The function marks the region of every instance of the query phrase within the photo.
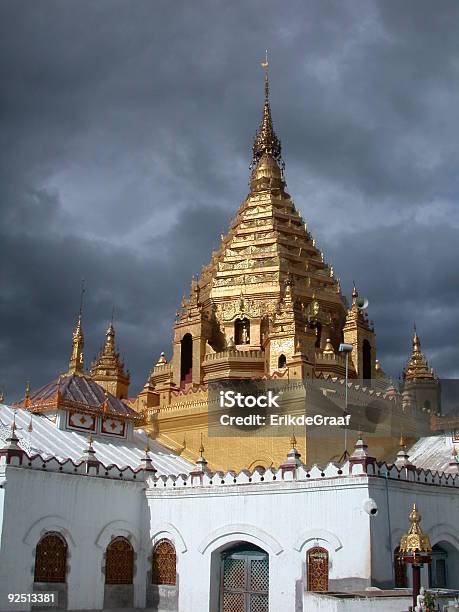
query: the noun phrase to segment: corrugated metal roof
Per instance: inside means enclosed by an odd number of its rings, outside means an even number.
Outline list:
[[[0,404],[0,441],[2,445],[11,432],[11,424],[16,411],[16,433],[19,440],[19,445],[29,454],[39,454],[46,458],[52,456],[62,460],[70,458],[75,461],[79,460],[88,446],[87,434],[59,429],[45,414],[32,414],[32,422],[33,431],[29,433],[28,428],[31,417],[31,413],[23,409],[10,407]],[[105,465],[114,464],[120,468],[128,466],[134,469],[138,468],[143,457],[145,445],[149,443],[151,451],[150,456],[159,475],[188,473],[195,467],[190,462],[177,455],[154,440],[148,439],[145,430],[135,429],[132,441],[105,438],[102,434],[94,437],[93,447],[99,460]]]
[[[411,448],[408,452],[410,460],[416,467],[426,469],[443,471],[447,469],[448,465],[451,460],[452,446],[453,448],[451,436],[443,435],[420,438]]]

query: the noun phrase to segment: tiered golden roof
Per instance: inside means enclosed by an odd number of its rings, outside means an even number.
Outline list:
[[[421,516],[417,509],[416,503],[414,503],[409,518],[411,524],[408,533],[402,536],[400,543],[399,555],[411,555],[415,556],[421,553],[430,553],[432,549],[428,535],[424,534],[420,526]]]
[[[427,360],[421,350],[421,343],[415,327],[412,344],[412,351],[411,356],[404,370],[404,377],[406,381],[421,379],[433,380],[435,376],[432,370],[429,366]]]

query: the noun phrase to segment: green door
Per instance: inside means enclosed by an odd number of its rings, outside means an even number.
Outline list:
[[[254,547],[238,548],[222,555],[222,567],[220,605],[220,612],[269,612],[269,561],[268,554]]]

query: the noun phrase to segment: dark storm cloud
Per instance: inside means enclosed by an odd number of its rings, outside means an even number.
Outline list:
[[[283,142],[289,191],[348,291],[353,278],[371,301],[370,315],[375,321],[380,358],[387,372],[397,375],[409,350],[412,324],[415,318],[427,355],[442,376],[458,375],[458,290],[459,40],[457,33],[459,6],[451,0],[438,5],[426,1],[234,2],[54,1],[26,2],[5,0],[0,6],[0,239],[2,262],[1,291],[0,386],[6,386],[10,399],[18,396],[28,378],[35,388],[66,367],[72,329],[78,308],[80,277],[86,277],[85,335],[87,359],[96,353],[115,302],[118,339],[133,377],[132,393],[138,390],[161,349],[168,351],[174,313],[193,276],[208,259],[246,192],[251,140],[261,115],[262,77],[258,62],[267,46],[271,51],[271,85],[274,122]]]

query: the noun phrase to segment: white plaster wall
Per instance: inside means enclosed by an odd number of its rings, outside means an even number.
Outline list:
[[[371,521],[372,561],[373,584],[382,588],[392,584],[392,559],[393,551],[400,541],[401,535],[407,531],[410,525],[409,514],[415,501],[422,518],[420,527],[429,535],[432,545],[445,540],[456,549],[456,564],[448,563],[456,573],[454,582],[450,587],[459,588],[459,569],[457,560],[459,556],[459,489],[436,486],[414,482],[388,480],[386,488],[386,478],[370,478],[370,495],[377,502],[379,509],[378,516]],[[427,566],[421,573],[422,585],[428,586]],[[389,523],[392,535],[389,538]]]
[[[340,599],[308,593],[306,593],[304,600],[304,610],[307,612],[370,612],[399,612],[402,610],[407,610],[412,603],[411,597],[396,597],[392,598],[384,597],[363,599],[365,598],[347,599]]]
[[[326,481],[300,483],[286,482],[228,487],[210,486],[203,488],[167,490],[149,489],[147,495],[151,511],[151,538],[156,538],[158,533],[167,534],[177,545],[177,569],[180,577],[179,612],[217,612],[213,604],[209,604],[210,592],[211,554],[230,544],[245,541],[255,544],[269,553],[270,567],[270,610],[295,611],[295,582],[305,580],[305,568],[306,550],[317,543],[330,551],[330,580],[353,577],[370,582],[370,541],[369,518],[362,508],[363,501],[368,498],[367,477],[353,477],[351,485],[349,479],[337,478]]]
[[[122,535],[130,538],[136,552],[135,605],[140,607],[145,605],[146,550],[143,544],[142,533],[148,533],[148,512],[144,492],[144,483],[124,482],[106,478],[78,476],[11,467],[6,467],[6,476],[4,510],[0,557],[0,565],[3,569],[0,576],[0,610],[18,609],[18,604],[8,607],[7,593],[29,593],[33,591],[34,551],[37,542],[45,531],[59,531],[65,536],[69,547],[68,596],[68,609],[102,609],[104,592],[103,555],[111,536]],[[20,609],[26,609],[24,604],[20,604]]]

